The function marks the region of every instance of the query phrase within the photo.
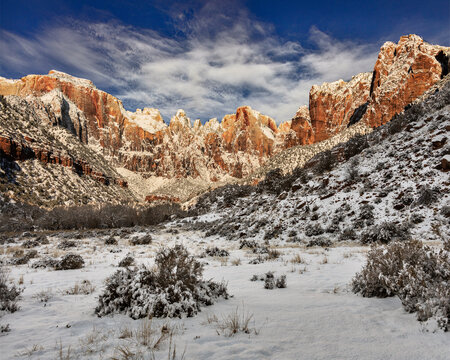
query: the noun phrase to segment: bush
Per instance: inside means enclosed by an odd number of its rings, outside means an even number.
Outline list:
[[[114,237],[112,236],[108,238],[107,238],[104,243],[106,245],[116,245],[118,244],[118,240]]]
[[[217,283],[210,280],[206,281],[201,278],[203,270],[202,264],[189,254],[183,246],[177,245],[173,248],[163,249],[157,253],[155,261],[155,269],[150,269],[144,266],[138,268],[119,270],[106,280],[106,288],[99,298],[99,304],[95,311],[99,317],[112,313],[124,313],[135,319],[151,316],[156,317],[180,317],[184,314],[189,317],[196,315],[202,305],[211,305],[218,297],[228,298],[226,285],[222,283]]]
[[[310,225],[312,224],[305,226],[305,235],[309,237],[314,236],[320,235],[324,233],[324,231],[322,227],[318,224]]]
[[[344,152],[344,156],[346,160],[347,160],[360,153],[365,149],[369,147],[368,141],[367,140],[367,136],[363,135],[357,135],[345,143]]]
[[[330,171],[334,166],[337,162],[337,158],[336,155],[331,152],[331,150],[327,150],[318,155],[319,157],[317,164],[314,167],[314,172],[319,175],[321,175],[327,171]]]
[[[448,284],[450,280],[450,253],[444,249],[438,251],[424,245],[419,241],[409,241],[405,242],[394,242],[388,245],[371,249],[368,254],[367,263],[361,272],[356,275],[352,282],[352,288],[355,293],[360,293],[365,297],[385,297],[397,295],[408,312],[417,312],[417,320],[424,321],[434,316],[440,327],[446,331],[449,331],[450,303],[450,288]]]
[[[321,247],[328,247],[332,245],[332,243],[330,240],[322,238],[318,238],[316,239],[310,240],[306,246],[308,247],[312,247],[316,246]]]
[[[409,230],[409,226],[405,224],[399,225],[392,222],[385,222],[381,224],[373,226],[361,234],[361,242],[364,244],[377,243],[381,243],[386,244],[392,241],[401,240],[405,240],[409,239],[410,235]]]
[[[440,192],[439,189],[432,189],[427,186],[423,186],[419,191],[419,195],[416,201],[417,206],[418,205],[423,205],[428,206],[435,202],[438,198]]]
[[[65,239],[61,241],[57,246],[58,249],[66,250],[70,248],[76,247],[77,246],[75,241],[71,240],[69,240]]]
[[[19,308],[17,303],[20,298],[20,295],[23,291],[23,289],[17,287],[13,284],[9,284],[8,270],[4,266],[0,265],[0,310],[3,311],[16,312]]]
[[[210,247],[205,250],[205,254],[208,256],[215,257],[225,257],[229,256],[229,252],[223,249],[219,249],[218,247]]]
[[[136,246],[137,245],[147,245],[151,243],[152,241],[152,237],[148,234],[145,235],[140,237],[134,237],[129,240],[130,245]]]
[[[54,266],[55,270],[66,270],[79,269],[83,267],[84,265],[84,261],[82,257],[80,255],[76,254],[66,254],[63,258],[56,262]]]
[[[287,288],[286,275],[282,275],[279,277],[275,277],[273,273],[271,272],[267,272],[264,276],[260,278],[260,279],[264,281],[264,288],[267,289],[271,290],[275,288]],[[251,279],[251,281],[255,281],[255,276]]]
[[[134,265],[135,261],[133,257],[129,255],[127,255],[119,262],[118,266],[121,267],[128,267]]]

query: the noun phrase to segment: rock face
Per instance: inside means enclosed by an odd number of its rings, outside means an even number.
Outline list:
[[[417,35],[402,36],[397,44],[388,41],[381,47],[379,55],[372,73],[362,73],[355,76],[347,83],[342,80],[311,87],[309,101],[309,109],[302,106],[292,120],[292,129],[296,132],[299,144],[310,144],[327,139],[351,125],[361,120],[365,121],[370,127],[375,127],[385,124],[397,113],[402,112],[405,107],[415,100],[440,79],[448,73],[450,48],[443,47],[426,43]]]
[[[372,75],[371,73],[362,73],[355,76],[348,82],[341,80],[331,83],[325,83],[319,87],[315,85],[311,88],[309,98],[309,114],[311,123],[312,131],[308,130],[303,136],[308,139],[305,143],[312,143],[322,141],[332,136],[346,128],[354,111],[368,100]],[[304,138],[300,134],[299,138]]]
[[[445,75],[446,69],[446,64],[440,62],[449,58],[443,54],[448,53],[450,49],[428,44],[417,35],[401,36],[398,45],[388,41],[382,46],[374,68],[370,91],[370,102],[364,118],[370,126],[375,127],[386,123],[397,113],[402,112],[405,106],[411,103]]]
[[[106,174],[101,168],[102,159],[112,167],[122,167],[146,178],[151,177],[202,179],[207,182],[226,181],[231,177],[240,178],[248,176],[274,155],[297,145],[309,145],[332,138],[351,125],[361,122],[371,127],[383,125],[427,90],[449,71],[450,49],[428,44],[416,35],[402,36],[398,44],[388,42],[383,45],[372,73],[363,73],[356,75],[348,82],[342,80],[311,87],[308,106],[301,106],[291,120],[277,126],[274,120],[246,106],[239,107],[235,114],[226,115],[220,123],[215,117],[202,125],[199,119],[192,123],[183,110],[178,110],[167,126],[157,109],[151,108],[138,109],[134,112],[125,110],[121,101],[109,94],[96,88],[91,81],[74,77],[53,70],[47,75],[30,75],[18,80],[0,79],[0,95],[25,98],[36,113],[41,114],[42,126],[66,129],[76,141],[98,157],[93,167],[81,147],[77,147],[78,154],[73,153],[74,146],[64,148],[63,155],[53,149],[56,143],[25,132],[19,136],[11,129],[4,131],[7,127],[6,122],[0,123],[3,153],[15,159],[20,159],[25,156],[66,166],[82,168],[81,172],[97,178],[101,181],[117,181],[124,185],[124,180],[108,180],[114,172]],[[68,142],[65,134],[58,142]],[[34,141],[32,147],[24,136]]]
[[[248,107],[239,107],[235,114],[226,115],[221,123],[213,119],[202,125],[198,119],[192,127],[191,121],[182,109],[171,119],[169,126],[165,124],[158,110],[151,108],[138,109],[134,112],[126,111],[118,99],[98,89],[88,80],[76,78],[66,74],[52,70],[48,75],[30,75],[16,81],[0,78],[0,95],[33,96],[48,106],[55,118],[52,124],[66,128],[83,143],[94,149],[100,149],[102,154],[107,156],[118,166],[122,166],[132,171],[146,174],[171,178],[176,177],[201,177],[210,181],[215,181],[227,176],[242,177],[252,172],[277,150],[283,150],[287,129],[279,131],[274,120]],[[297,144],[297,140],[289,138],[289,147]]]

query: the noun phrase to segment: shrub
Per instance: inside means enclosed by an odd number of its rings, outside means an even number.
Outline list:
[[[108,238],[107,238],[104,243],[106,245],[116,245],[118,244],[118,240],[114,237],[112,236]]]
[[[28,263],[30,259],[36,258],[38,254],[37,252],[38,251],[33,249],[26,252],[24,255],[17,258],[11,259],[10,263],[13,265],[23,265]]]
[[[70,248],[76,247],[76,242],[72,240],[69,240],[65,239],[61,241],[57,246],[58,249],[66,250]]]
[[[208,256],[215,257],[225,257],[229,256],[229,252],[223,249],[219,249],[218,247],[210,247],[205,250],[205,254]]]
[[[129,255],[127,255],[119,262],[118,266],[121,267],[128,267],[134,265],[135,261],[133,257]]]
[[[9,278],[7,269],[2,265],[0,265],[0,310],[3,311],[16,312],[19,308],[17,303],[20,298],[20,295],[23,291],[23,289],[17,287],[13,284],[9,284]]]
[[[365,297],[385,297],[397,295],[408,312],[417,312],[417,320],[424,321],[434,316],[440,327],[446,331],[449,331],[450,303],[450,288],[447,284],[450,280],[450,253],[444,249],[438,251],[424,245],[418,240],[403,242],[397,242],[371,249],[368,254],[367,262],[362,271],[356,275],[352,282],[352,288],[355,293],[360,293]]]
[[[84,261],[82,257],[80,255],[76,254],[67,254],[62,258],[56,262],[54,266],[55,270],[64,270],[79,269],[83,267],[84,265]]]
[[[337,162],[337,158],[335,154],[334,154],[329,150],[327,150],[319,154],[319,158],[317,163],[314,167],[314,172],[319,175],[321,175],[327,171],[330,171],[334,166]]]
[[[369,147],[368,141],[367,140],[367,136],[361,135],[357,135],[345,143],[344,152],[344,156],[347,160],[360,153],[365,149]]]
[[[307,247],[319,246],[320,247],[327,247],[331,246],[332,242],[330,240],[323,238],[318,238],[316,239],[310,240],[307,245]]]
[[[148,234],[145,235],[140,237],[134,237],[129,240],[130,245],[136,246],[137,245],[147,245],[151,243],[152,241],[152,237]]]
[[[202,305],[211,305],[219,297],[229,298],[225,284],[202,279],[203,266],[194,257],[190,256],[186,249],[182,245],[177,245],[173,248],[163,249],[158,252],[156,256],[154,270],[143,266],[133,269],[118,270],[106,280],[106,288],[99,298],[99,303],[95,311],[99,317],[112,313],[124,313],[135,319],[151,316],[156,317],[180,317],[184,314],[189,317],[196,315]]]
[[[322,227],[318,224],[310,225],[312,224],[305,226],[305,235],[309,237],[314,236],[320,235],[324,233],[324,231]]]
[[[386,244],[392,241],[399,240],[406,240],[410,238],[409,228],[407,224],[398,225],[392,222],[384,222],[384,223],[370,227],[369,229],[362,233],[361,238],[361,242],[364,244],[376,243],[381,243]]]
[[[282,275],[279,277],[275,277],[273,273],[269,271],[260,279],[264,281],[264,288],[267,289],[271,290],[275,288],[287,288],[286,275]],[[255,281],[255,276],[250,280]]]
[[[427,206],[430,205],[435,202],[438,198],[440,191],[437,189],[432,189],[427,186],[423,186],[419,191],[419,195],[416,201],[417,206],[418,205],[423,205]]]

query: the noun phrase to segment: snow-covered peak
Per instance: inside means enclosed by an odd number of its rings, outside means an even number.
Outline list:
[[[48,76],[61,80],[73,83],[75,85],[87,87],[96,88],[92,81],[91,81],[87,79],[75,77],[66,73],[60,71],[54,70],[50,70]]]
[[[136,109],[135,113],[128,111],[127,110],[126,115],[130,121],[136,124],[143,129],[148,132],[153,133],[160,131],[166,128],[168,126],[164,122],[162,117],[158,109],[152,108],[145,108],[143,109]]]
[[[184,110],[180,109],[179,109],[176,114],[176,115],[171,118],[170,125],[175,124],[179,124],[185,127],[190,128],[192,127],[190,119],[187,116]]]

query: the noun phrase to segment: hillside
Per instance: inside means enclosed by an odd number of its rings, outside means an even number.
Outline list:
[[[449,48],[428,44],[416,35],[402,36],[397,44],[388,41],[381,48],[373,72],[355,75],[348,83],[342,80],[311,87],[308,106],[301,106],[291,120],[277,125],[274,120],[247,106],[238,107],[235,114],[226,115],[220,122],[214,118],[202,125],[198,119],[193,124],[184,111],[180,110],[172,117],[169,124],[165,123],[157,109],[148,108],[126,111],[119,99],[99,89],[90,81],[52,70],[48,75],[29,75],[17,80],[0,79],[0,95],[3,95],[0,126],[2,162],[14,162],[18,167],[3,166],[2,174],[4,193],[16,200],[49,207],[62,204],[71,205],[102,201],[125,202],[164,201],[185,202],[209,190],[233,182],[256,184],[268,171],[279,167],[288,172],[308,161],[313,156],[359,134],[365,134],[373,128],[384,124],[435,84],[449,72]],[[35,176],[26,176],[28,168],[39,168],[50,163],[53,174],[38,170]],[[46,188],[51,194],[45,195],[38,182],[57,184]],[[96,189],[91,197],[86,195],[92,186]],[[21,182],[12,182],[10,177],[19,177]],[[28,189],[35,187],[37,191],[31,196]],[[84,176],[73,177],[74,173]]]

